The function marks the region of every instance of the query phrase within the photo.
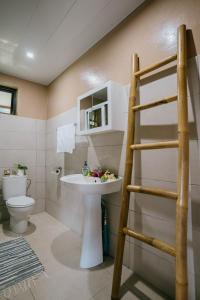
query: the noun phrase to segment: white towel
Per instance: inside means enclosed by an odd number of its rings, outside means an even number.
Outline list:
[[[75,148],[75,125],[76,124],[73,123],[63,126],[57,128],[57,153],[64,152],[72,153]]]

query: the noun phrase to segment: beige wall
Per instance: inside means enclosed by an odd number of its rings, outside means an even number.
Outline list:
[[[185,23],[191,31],[188,33],[189,41],[189,56],[193,56],[200,53],[200,41],[199,37],[200,27],[199,17],[200,13],[200,4],[199,0],[155,0],[153,1],[148,1],[126,19],[116,28],[78,60],[67,69],[47,87],[6,75],[0,74],[0,84],[4,84],[9,86],[18,88],[18,103],[17,112],[19,116],[23,116],[41,119],[51,118],[75,106],[77,96],[101,83],[109,80],[113,80],[125,84],[130,81],[130,63],[131,53],[136,52],[141,58],[140,63],[141,67],[145,66],[174,53],[176,50],[176,30],[178,25]]]
[[[37,84],[11,76],[5,75],[1,73],[0,74],[0,85],[5,85],[11,87],[17,88],[18,89],[17,100],[17,115],[20,116],[33,118],[38,119],[46,119],[47,115],[47,87],[43,86],[44,85]]]
[[[193,56],[195,53],[200,53],[200,38],[199,40],[200,24],[199,20],[200,12],[200,0],[156,0],[149,1],[126,19],[113,31],[71,66],[52,83],[49,87],[48,112],[47,114],[49,118],[69,109],[75,105],[77,96],[98,84],[98,82],[112,80],[125,84],[130,81],[130,58],[132,52],[137,52],[141,58],[141,66],[145,66],[174,53],[176,50],[176,30],[178,25],[185,23],[192,32],[189,32],[189,56]]]

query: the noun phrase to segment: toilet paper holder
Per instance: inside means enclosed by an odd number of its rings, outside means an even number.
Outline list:
[[[52,171],[51,172],[52,176],[53,175],[59,176],[60,175],[62,171],[62,167],[58,167],[56,168]]]

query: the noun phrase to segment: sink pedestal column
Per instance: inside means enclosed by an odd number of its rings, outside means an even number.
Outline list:
[[[82,245],[80,265],[81,268],[90,268],[100,264],[103,262],[102,238],[102,232],[101,209],[101,194],[90,194],[88,195],[83,195],[84,207],[85,211],[84,222]]]

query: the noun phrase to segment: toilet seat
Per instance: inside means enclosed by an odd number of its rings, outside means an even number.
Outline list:
[[[32,206],[35,202],[36,201],[32,198],[25,196],[20,196],[16,197],[12,197],[7,200],[6,205],[9,207],[14,207],[18,208],[23,207],[27,207]]]

